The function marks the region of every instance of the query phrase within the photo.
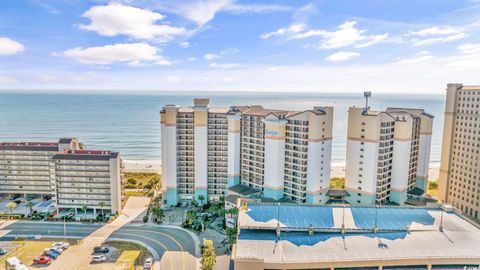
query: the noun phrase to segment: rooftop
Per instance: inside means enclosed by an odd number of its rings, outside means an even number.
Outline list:
[[[27,151],[58,151],[58,143],[42,142],[4,142],[0,143],[0,150],[8,150]]]
[[[470,258],[480,260],[480,230],[457,214],[443,211],[439,208],[389,207],[358,207],[293,205],[249,204],[247,210],[241,210],[239,214],[239,225],[240,231],[233,258],[241,260],[261,259],[266,263],[335,263],[359,261],[391,260],[437,258]],[[277,223],[282,228],[278,239],[276,233]],[[374,233],[375,220],[380,231]],[[346,229],[345,235],[341,233],[342,223]],[[440,220],[442,220],[443,232],[439,231]],[[310,236],[308,228],[314,228],[312,233]]]
[[[66,150],[66,151],[59,153],[52,157],[52,159],[65,160],[108,160],[111,158],[115,158],[118,156],[118,152],[105,151],[99,150]]]

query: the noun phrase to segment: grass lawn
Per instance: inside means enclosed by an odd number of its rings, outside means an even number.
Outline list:
[[[110,241],[105,244],[116,248],[119,252],[119,256],[115,263],[116,269],[135,270],[138,266],[142,266],[146,258],[151,256],[150,252],[144,247],[140,245],[134,243],[126,242],[114,241]]]
[[[129,172],[125,172],[124,177],[124,178],[126,182],[125,188],[130,189],[142,189],[146,186],[152,185],[152,183],[160,183],[161,176],[157,173],[143,173]]]
[[[0,262],[0,267],[5,267],[5,259],[12,257],[16,257],[20,259],[24,264],[28,266],[32,264],[32,260],[36,257],[42,255],[44,249],[51,246],[55,241],[25,241],[19,240],[17,241],[12,241],[13,245],[18,245],[18,247],[7,254],[1,257]]]
[[[335,189],[344,189],[345,185],[345,178],[341,177],[332,177],[330,183],[330,188]]]
[[[147,196],[147,193],[146,192],[138,191],[126,191],[124,192],[125,196]]]

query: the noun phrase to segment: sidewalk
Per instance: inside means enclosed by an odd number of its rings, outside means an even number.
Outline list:
[[[60,270],[73,269],[77,270],[98,269],[95,265],[90,265],[92,251],[94,247],[100,245],[115,231],[133,220],[147,208],[150,198],[146,197],[130,197],[120,216],[111,223],[100,228],[81,241],[81,244],[73,246],[65,251],[61,256],[48,267],[51,270]]]

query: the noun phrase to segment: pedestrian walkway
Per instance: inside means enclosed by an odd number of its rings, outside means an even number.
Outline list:
[[[98,269],[97,265],[90,265],[92,251],[94,247],[102,244],[112,233],[133,220],[144,211],[148,206],[150,198],[146,197],[130,197],[123,210],[121,215],[112,222],[103,226],[82,240],[80,244],[73,246],[65,251],[60,257],[49,266],[49,270],[58,270],[73,269],[77,270]]]
[[[4,236],[10,232],[10,230],[3,230],[3,228],[5,228],[12,224],[16,222],[16,220],[0,220],[0,238]]]

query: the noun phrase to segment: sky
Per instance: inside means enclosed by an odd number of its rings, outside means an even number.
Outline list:
[[[448,82],[480,85],[480,0],[322,0],[261,1],[245,0],[83,0],[0,0],[0,90],[21,91],[61,90],[70,91],[117,91],[121,90],[144,91],[156,90],[181,91],[304,92],[348,93],[368,90],[380,93],[423,94],[443,94]]]

